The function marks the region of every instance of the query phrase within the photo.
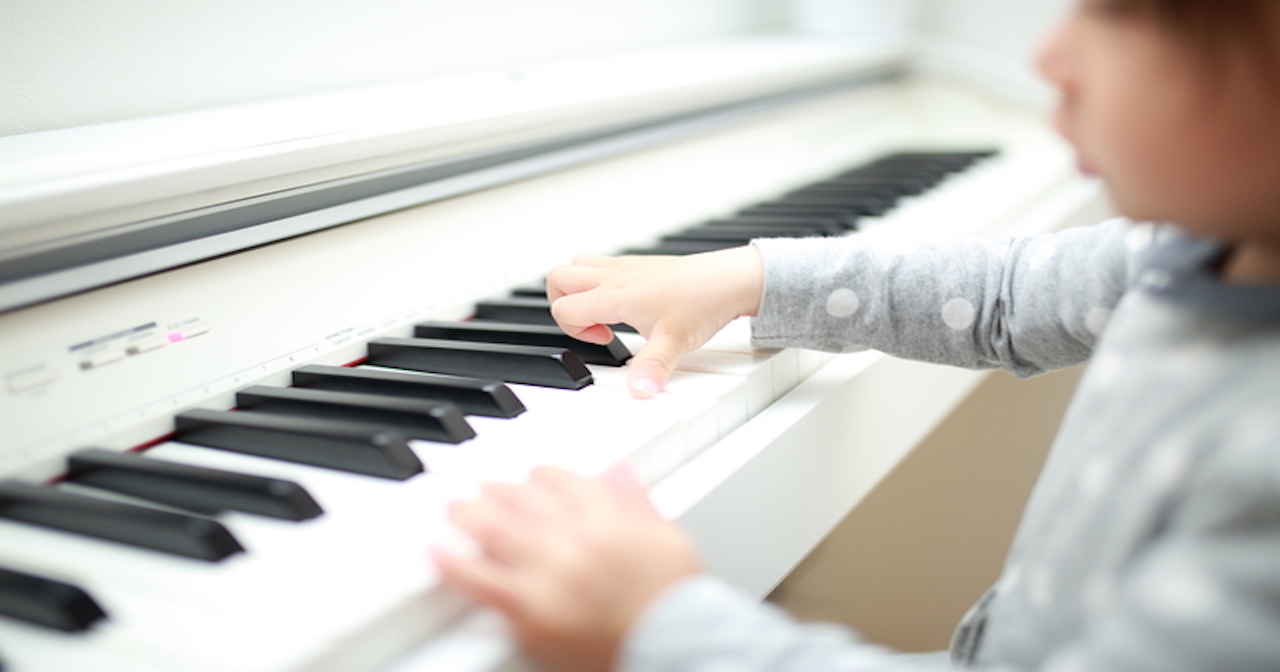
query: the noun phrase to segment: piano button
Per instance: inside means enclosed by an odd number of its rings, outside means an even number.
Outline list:
[[[45,627],[68,632],[83,631],[107,616],[100,606],[83,590],[71,584],[11,570],[0,567],[0,614]]]
[[[154,351],[167,346],[170,342],[164,335],[157,335],[148,337],[130,344],[127,349],[127,353],[131,356],[135,356]]]
[[[125,454],[97,449],[77,451],[68,458],[68,477],[69,481],[205,514],[234,510],[294,521],[314,518],[323,512],[307,492],[295,483],[246,474],[198,468],[156,460],[136,454]]]
[[[579,390],[591,384],[592,380],[590,373],[580,358],[570,350],[562,348],[484,343],[469,343],[435,339],[387,338],[373,341],[368,345],[369,364],[394,368],[485,378],[497,378],[508,382]]]
[[[244,550],[222,525],[212,520],[114,502],[58,491],[54,489],[10,480],[0,483],[0,517],[31,524],[203,560],[218,561]]]
[[[178,330],[178,334],[182,335],[182,341],[191,338],[195,338],[199,335],[204,335],[208,333],[210,328],[209,323],[197,323],[195,324],[190,324]]]
[[[13,372],[5,376],[7,389],[14,394],[18,394],[46,386],[58,380],[59,374],[57,370],[43,364]]]
[[[513,323],[538,324],[554,326],[556,323],[550,312],[550,303],[547,299],[527,298],[506,299],[477,302],[473,319]]]
[[[80,366],[82,370],[88,370],[100,368],[118,362],[123,361],[127,355],[126,351],[122,349],[110,349],[85,356],[80,362]]]
[[[404,434],[381,425],[332,419],[305,418],[244,411],[224,412],[195,409],[175,417],[176,439],[183,442],[390,479],[403,480],[422,472],[422,465],[408,447]]]
[[[554,347],[568,349],[577,354],[585,363],[612,366],[622,366],[631,356],[631,352],[616,338],[607,345],[592,344],[571,337],[558,327],[552,326],[494,322],[430,322],[416,325],[414,335],[419,338],[439,339]]]
[[[254,386],[236,393],[237,408],[257,412],[309,418],[328,418],[386,426],[400,431],[410,438],[457,443],[473,438],[475,434],[458,407],[450,402],[382,395],[301,388],[277,388],[262,386]]]
[[[508,418],[524,413],[525,407],[506,385],[499,381],[417,372],[385,371],[376,369],[309,365],[292,372],[292,384],[297,387],[369,394],[378,394],[447,401],[455,404],[466,414]]]

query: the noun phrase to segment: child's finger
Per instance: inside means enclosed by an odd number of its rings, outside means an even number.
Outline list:
[[[584,254],[578,256],[573,259],[572,264],[581,266],[585,266],[601,268],[617,265],[619,263],[619,258],[611,256],[598,254]]]
[[[625,463],[613,466],[600,475],[599,479],[614,496],[628,506],[640,511],[650,513],[656,517],[659,515],[653,506],[644,487],[637,479],[634,471],[630,465]]]
[[[596,267],[572,265],[554,267],[547,275],[546,287],[548,300],[553,302],[564,296],[579,293],[593,289],[600,284],[600,270]]]
[[[544,489],[547,493],[559,499],[563,504],[565,513],[577,510],[587,502],[584,492],[588,479],[558,468],[544,466],[535,468],[531,474],[531,481]]]
[[[661,392],[680,359],[692,349],[686,339],[665,329],[659,324],[648,336],[647,342],[628,363],[628,385],[633,397],[640,398],[652,398]]]
[[[503,508],[500,514],[506,519],[520,521],[525,523],[544,519],[555,516],[555,508],[546,495],[536,489],[523,484],[499,483],[491,483],[484,486],[482,497]]]
[[[463,560],[443,548],[433,547],[430,552],[443,581],[448,584],[457,588],[477,602],[509,614],[516,609],[514,593],[512,589],[515,579],[498,566],[491,563]]]
[[[616,305],[602,301],[597,292],[589,291],[561,297],[551,304],[552,315],[561,329],[571,336],[591,343],[606,344],[612,341],[613,335],[607,324],[623,321],[616,313]]]
[[[527,558],[536,551],[540,540],[528,538],[524,527],[511,516],[505,516],[486,500],[475,502],[456,502],[448,508],[448,515],[458,529],[475,540],[486,557],[505,563],[515,562]]]

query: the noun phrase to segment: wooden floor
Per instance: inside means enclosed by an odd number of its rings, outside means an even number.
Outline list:
[[[870,640],[904,651],[933,651],[946,648],[956,623],[975,600],[996,580],[1023,508],[1079,376],[1079,370],[1070,370],[1021,381],[1001,372],[992,374],[768,597],[804,620],[834,621],[852,625]]]

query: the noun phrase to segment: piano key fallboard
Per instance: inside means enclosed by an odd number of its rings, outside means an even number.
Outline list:
[[[1004,228],[1069,180],[1069,158],[1036,121],[944,87],[895,85],[806,103],[805,108],[688,143],[387,216],[0,317],[8,390],[4,409],[14,448],[5,450],[0,489],[0,655],[13,670],[379,670],[422,642],[442,637],[467,606],[440,588],[426,556],[432,544],[463,544],[444,521],[444,505],[492,479],[521,479],[533,465],[554,464],[588,475],[628,460],[648,484],[659,484],[767,410],[803,380],[832,361],[832,354],[754,351],[740,321],[688,358],[661,397],[641,403],[628,398],[622,366],[644,338],[620,328],[616,342],[600,347],[567,340],[554,324],[536,279],[546,267],[584,250],[681,255],[744,244],[754,237],[936,231],[943,212],[956,234]],[[700,194],[689,188],[688,174],[717,175]],[[638,220],[643,227],[607,231],[609,220]],[[934,149],[883,153],[893,145]],[[65,347],[48,334],[76,334]]]

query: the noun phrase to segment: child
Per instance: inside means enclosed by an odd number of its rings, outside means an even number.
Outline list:
[[[582,258],[549,276],[555,316],[570,334],[602,343],[611,323],[628,322],[650,338],[631,366],[630,385],[638,398],[657,394],[677,361],[737,315],[753,315],[753,336],[763,347],[798,346],[837,351],[857,343],[912,358],[970,367],[1002,367],[1024,376],[1093,359],[1028,507],[1001,579],[964,617],[947,658],[894,655],[827,626],[803,626],[700,573],[691,542],[652,511],[639,487],[621,473],[590,480],[543,468],[525,485],[492,485],[478,502],[454,505],[453,518],[485,551],[476,561],[436,554],[445,579],[508,616],[525,651],[550,668],[574,671],[767,671],[1000,669],[1068,671],[1280,670],[1280,47],[1280,4],[1267,0],[1084,0],[1046,46],[1039,67],[1063,94],[1055,123],[1079,152],[1081,167],[1105,180],[1116,208],[1131,221],[1177,223],[1157,226],[1120,221],[1028,239],[954,241],[924,246],[908,256],[877,247],[873,237],[757,241],[749,247],[683,258]]]

